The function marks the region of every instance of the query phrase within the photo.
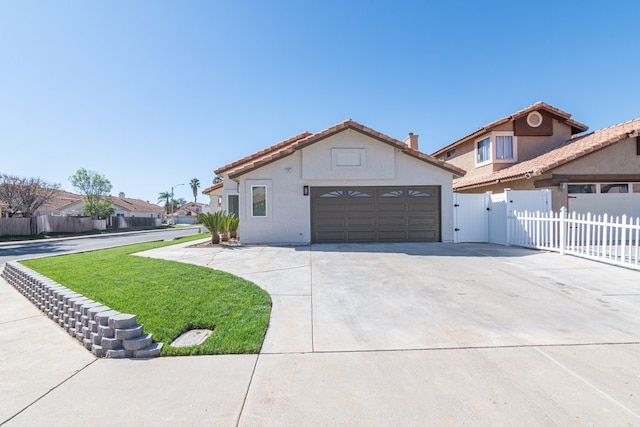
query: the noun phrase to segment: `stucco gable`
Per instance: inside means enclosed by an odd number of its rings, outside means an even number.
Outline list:
[[[346,130],[353,130],[399,150],[404,154],[415,158],[447,171],[456,176],[463,176],[466,171],[411,148],[407,144],[358,123],[349,119],[314,134],[302,133],[282,142],[215,170],[216,174],[226,173],[232,179],[262,167],[330,137]]]

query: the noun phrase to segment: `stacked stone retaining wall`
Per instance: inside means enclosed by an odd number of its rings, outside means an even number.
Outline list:
[[[78,340],[97,357],[120,358],[147,358],[159,356],[163,343],[154,343],[152,334],[144,334],[143,325],[137,324],[137,316],[133,314],[126,314],[115,311],[106,306],[87,298],[16,262],[8,262],[0,275],[19,291],[50,318],[57,323],[71,335]]]

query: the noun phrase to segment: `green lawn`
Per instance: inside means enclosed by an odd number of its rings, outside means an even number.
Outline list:
[[[250,282],[230,274],[198,266],[135,256],[131,254],[150,249],[200,238],[207,235],[201,234],[168,242],[153,242],[83,253],[21,261],[27,266],[71,289],[118,311],[138,315],[138,322],[144,325],[145,332],[153,333],[154,341],[164,343],[162,355],[229,354],[236,353],[256,353],[260,350],[268,325],[271,308],[271,299],[267,292]],[[195,328],[213,329],[213,334],[200,346],[181,348],[173,348],[168,345],[184,331]]]

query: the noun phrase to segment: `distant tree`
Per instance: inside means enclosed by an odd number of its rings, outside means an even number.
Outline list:
[[[32,217],[40,207],[55,197],[56,192],[59,188],[59,184],[54,184],[48,183],[38,178],[25,178],[3,174],[0,177],[0,201],[7,205],[6,209],[10,217],[20,214],[25,217]]]
[[[110,198],[106,198],[108,199],[103,199],[99,201],[96,207],[96,217],[102,219],[107,218],[111,216],[115,213],[115,209],[113,204]]]
[[[164,202],[164,207],[165,213],[169,213],[171,197],[171,192],[169,191],[165,191],[167,192],[160,192],[158,198],[158,203],[165,201]]]
[[[192,190],[194,197],[194,203],[197,203],[197,197],[198,189],[200,186],[200,182],[197,178],[193,178],[190,182],[190,186]]]
[[[180,206],[181,206],[187,203],[185,199],[183,198],[176,198],[174,199],[173,200],[173,204],[174,210]]]
[[[215,184],[219,183],[223,181],[223,178],[221,176],[217,176],[213,179],[212,183]]]
[[[69,178],[73,187],[83,195],[83,203],[84,201],[83,213],[90,216],[95,219],[99,217],[106,212],[104,202],[107,201],[110,203],[110,194],[112,187],[111,182],[104,176],[94,171],[87,170],[81,167],[76,173]]]

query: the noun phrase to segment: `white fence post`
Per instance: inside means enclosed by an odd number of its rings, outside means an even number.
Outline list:
[[[567,209],[563,206],[560,211],[559,224],[560,229],[559,230],[559,250],[561,255],[565,254],[566,241]]]

